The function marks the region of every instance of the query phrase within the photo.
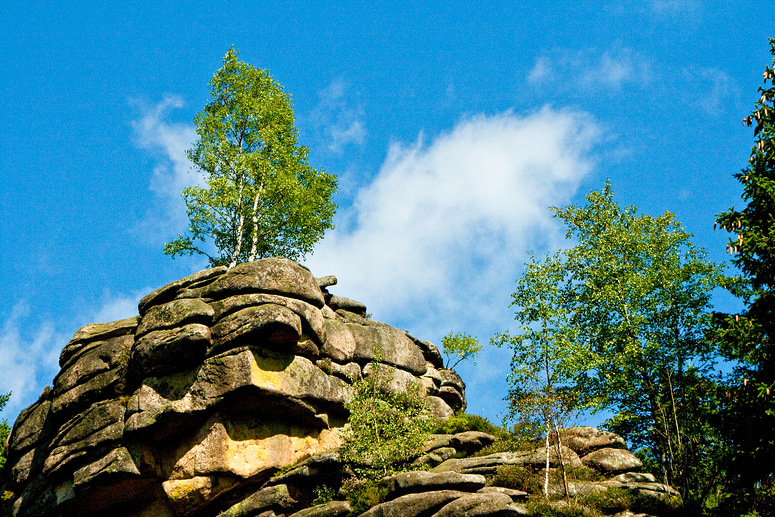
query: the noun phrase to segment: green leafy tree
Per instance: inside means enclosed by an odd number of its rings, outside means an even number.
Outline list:
[[[189,219],[189,235],[182,235],[165,246],[164,252],[172,256],[202,254],[208,256],[211,266],[226,265],[232,267],[241,262],[269,256],[282,256],[292,259],[303,257],[332,225],[331,221],[337,206],[330,200],[337,187],[336,177],[312,168],[307,163],[308,148],[298,144],[290,98],[268,72],[239,61],[237,51],[232,48],[225,55],[222,66],[210,81],[212,99],[193,120],[199,139],[187,156],[205,176],[206,187],[196,186],[186,188],[183,192]],[[206,243],[210,243],[218,251],[210,254]]]
[[[775,85],[775,40],[771,39],[772,69],[768,65],[763,73],[765,88],[759,87],[759,97],[751,114],[743,120],[743,125],[754,126],[755,144],[747,167],[735,175],[743,186],[742,198],[747,204],[741,211],[733,208],[717,216],[721,228],[733,234],[726,247],[743,276],[730,285],[730,290],[745,302],[745,309],[741,314],[725,316],[721,338],[724,355],[737,364],[727,391],[729,398],[724,409],[723,427],[729,451],[725,460],[727,467],[728,512],[756,511],[762,515],[775,515],[775,86],[766,87],[767,81]]]
[[[3,419],[0,423],[0,472],[4,467],[7,452],[5,448],[5,444],[11,429],[6,419]],[[10,392],[4,395],[0,395],[0,412],[1,412],[11,396]]]
[[[476,338],[464,333],[450,333],[442,339],[442,345],[443,351],[447,358],[446,367],[454,369],[461,361],[468,359],[473,359],[475,364],[475,359],[482,347]]]
[[[387,387],[393,374],[391,367],[376,363],[376,368],[370,376],[354,383],[354,396],[346,405],[350,413],[349,426],[343,433],[342,455],[344,460],[351,465],[359,476],[369,479],[377,479],[405,469],[411,460],[419,455],[432,430],[437,424],[430,411],[420,390],[411,386],[406,391],[394,391]]]
[[[544,485],[544,495],[548,497],[550,449],[549,439],[553,432],[557,439],[557,450],[561,462],[566,498],[569,496],[562,453],[561,430],[572,413],[574,405],[572,383],[576,371],[572,357],[574,329],[569,324],[569,314],[563,304],[561,291],[565,274],[561,256],[557,254],[548,258],[542,263],[537,263],[531,256],[531,262],[525,265],[525,273],[518,281],[511,306],[516,308],[515,318],[519,325],[519,333],[513,336],[507,332],[496,335],[490,342],[497,346],[509,346],[513,352],[511,372],[508,377],[509,391],[506,399],[509,404],[508,419],[514,422],[518,431],[534,438],[543,430],[545,438],[546,462]]]
[[[541,263],[530,263],[514,297],[522,333],[509,341],[514,350],[512,387],[521,376],[535,376],[542,360],[549,384],[572,408],[611,411],[614,415],[605,424],[655,460],[665,480],[682,489],[686,498],[700,497],[693,472],[710,447],[706,415],[696,415],[713,405],[709,402],[716,392],[712,374],[714,346],[705,336],[711,327],[710,291],[721,282],[721,267],[707,261],[704,251],[693,246],[687,233],[669,212],[659,217],[638,214],[636,207],[621,208],[616,204],[608,181],[602,191],[589,193],[586,206],[555,208],[556,216],[566,222],[568,238],[579,243]]]

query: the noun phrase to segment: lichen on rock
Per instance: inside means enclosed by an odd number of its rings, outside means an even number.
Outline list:
[[[340,447],[349,416],[347,408],[360,379],[370,380],[381,364],[389,365],[385,389],[396,392],[410,389],[422,396],[435,417],[442,420],[466,408],[465,385],[455,371],[444,368],[438,348],[389,325],[370,319],[363,303],[328,293],[336,277],[316,278],[305,268],[287,259],[272,258],[239,265],[230,270],[221,267],[203,271],[161,287],[141,300],[138,317],[81,327],[62,351],[52,390],[19,415],[8,440],[7,461],[0,480],[0,492],[13,495],[0,507],[0,516],[27,517],[95,516],[188,517],[330,517],[351,514],[352,506],[345,500],[314,501],[322,486],[339,487],[352,475]],[[525,515],[526,492],[503,486],[486,486],[502,466],[543,467],[545,449],[473,456],[497,439],[487,433],[468,431],[450,435],[434,435],[412,466],[432,470],[405,473],[382,480],[386,497],[361,515]],[[676,492],[639,470],[641,466],[617,435],[582,426],[564,430],[562,456],[568,466],[600,472],[607,480],[574,485],[574,490],[624,488],[663,498]],[[550,468],[560,464],[556,449],[552,447]]]
[[[336,284],[336,277],[317,279],[305,268],[287,259],[269,258],[228,268],[221,267],[203,271],[163,286],[143,298],[138,307],[140,316],[115,322],[90,324],[78,330],[60,354],[60,370],[47,397],[21,413],[9,438],[8,458],[0,489],[14,496],[4,508],[12,516],[106,515],[163,515],[176,516],[235,515],[256,502],[242,504],[279,470],[339,446],[339,433],[348,419],[346,404],[352,394],[352,383],[371,371],[367,368],[375,359],[395,366],[393,390],[434,381],[420,378],[437,359],[403,331],[367,318],[365,304],[329,293],[327,288]],[[290,496],[266,505],[266,511],[298,511],[300,503]],[[452,409],[438,396],[431,402],[439,415],[452,414]],[[448,400],[465,400],[461,385],[458,392]]]

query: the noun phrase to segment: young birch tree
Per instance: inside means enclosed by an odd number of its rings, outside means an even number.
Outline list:
[[[574,330],[569,321],[569,315],[562,301],[564,295],[562,291],[565,275],[561,255],[549,256],[543,263],[538,263],[531,256],[531,262],[525,265],[525,273],[518,281],[511,306],[515,307],[519,333],[513,336],[506,332],[495,336],[491,342],[497,346],[509,346],[513,351],[512,370],[508,377],[509,389],[507,399],[509,403],[509,418],[525,430],[545,429],[546,464],[544,486],[544,495],[548,497],[550,454],[550,434],[555,433],[558,439],[557,452],[561,467],[565,489],[566,499],[569,495],[562,453],[561,431],[573,405],[573,396],[570,383],[574,372],[572,349],[575,343]]]
[[[218,70],[210,82],[212,99],[194,121],[199,140],[187,155],[196,168],[204,173],[206,186],[187,187],[183,192],[189,218],[189,235],[182,235],[165,246],[164,252],[172,256],[202,254],[209,258],[211,266],[222,265],[233,267],[238,263],[268,256],[283,256],[293,259],[303,257],[332,225],[331,220],[337,206],[330,200],[337,187],[336,177],[311,168],[307,162],[308,149],[298,144],[290,98],[268,72],[239,61],[237,51],[232,48],[225,55],[222,68]]]
[[[720,267],[707,261],[704,252],[691,244],[689,235],[669,212],[656,218],[638,214],[635,207],[621,209],[615,202],[608,182],[602,191],[589,193],[586,206],[555,209],[556,215],[568,225],[567,237],[578,243],[541,264],[529,264],[516,292],[517,319],[527,326],[522,335],[544,345],[559,360],[556,370],[566,376],[573,408],[611,411],[615,415],[605,423],[608,428],[623,435],[633,446],[640,447],[659,465],[664,480],[683,490],[685,498],[695,489],[692,476],[695,446],[709,440],[702,412],[713,406],[707,402],[716,394],[711,372],[716,347],[706,336],[711,326],[710,291],[722,281]],[[526,358],[515,353],[512,369],[517,377]]]

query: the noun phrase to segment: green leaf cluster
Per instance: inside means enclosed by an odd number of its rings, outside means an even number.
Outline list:
[[[513,296],[519,332],[499,334],[492,342],[513,348],[509,400],[512,418],[556,423],[572,409],[608,410],[614,414],[606,425],[637,447],[642,447],[658,458],[664,479],[682,489],[685,496],[697,489],[692,469],[702,461],[715,437],[707,423],[714,408],[717,384],[712,374],[715,346],[707,337],[712,327],[710,292],[725,281],[722,267],[708,261],[703,250],[691,245],[690,236],[669,212],[657,217],[639,214],[636,207],[622,208],[614,202],[612,188],[607,181],[602,191],[589,193],[586,205],[553,209],[567,227],[567,237],[577,244],[542,261],[530,260]]]
[[[442,345],[443,351],[447,358],[446,368],[454,368],[462,361],[470,358],[474,360],[474,364],[476,364],[475,359],[482,347],[478,340],[465,333],[450,333],[442,338]]]
[[[308,149],[297,143],[297,132],[290,97],[266,70],[258,69],[238,60],[237,52],[233,47],[225,55],[222,66],[210,81],[212,99],[193,120],[199,139],[187,156],[204,176],[204,184],[186,188],[183,193],[189,220],[189,232],[166,245],[163,251],[171,256],[201,254],[208,256],[211,266],[228,265],[270,256],[282,256],[297,260],[311,251],[314,245],[332,225],[331,221],[336,208],[331,198],[337,187],[336,176],[311,168],[307,162]]]
[[[510,438],[510,433],[492,423],[485,417],[478,415],[462,413],[457,413],[441,423],[434,429],[433,434],[455,434],[468,431],[476,431],[490,434],[500,439],[505,439]]]
[[[350,415],[347,428],[342,433],[342,456],[344,461],[349,464],[361,478],[376,479],[406,469],[412,460],[419,456],[436,423],[418,386],[412,385],[405,391],[394,391],[388,388],[393,368],[375,362],[376,367],[369,377],[354,383],[354,396],[347,405]]]
[[[3,469],[5,464],[7,452],[5,446],[7,440],[10,433],[11,429],[6,419],[3,419],[0,423],[0,473]],[[0,413],[10,398],[11,394],[10,392],[4,395],[0,395]]]

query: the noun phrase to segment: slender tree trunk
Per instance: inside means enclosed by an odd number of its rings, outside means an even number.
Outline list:
[[[231,261],[228,267],[230,269],[236,266],[241,251],[242,243],[242,236],[244,225],[244,218],[242,196],[244,186],[242,174],[240,176],[238,186],[238,200],[237,204],[238,216],[238,224],[236,232],[236,242],[232,254]]]
[[[544,493],[545,497],[548,498],[549,472],[550,462],[549,453],[550,447],[549,438],[551,431],[551,408],[550,410],[545,412],[546,426],[546,432],[545,449],[546,453]],[[547,333],[547,325],[545,317],[543,321],[544,341],[544,346],[543,350],[544,354],[544,361],[546,381],[546,389],[545,396],[547,397],[546,404],[550,404],[551,388],[551,380],[549,368],[549,363],[548,352],[546,343],[548,338]]]
[[[548,500],[549,474],[550,460],[549,453],[550,447],[550,443],[549,437],[551,432],[551,428],[548,418],[547,420],[546,426],[545,451],[545,471],[544,490],[544,495]]]
[[[258,206],[261,195],[262,195],[264,186],[262,184],[258,186],[254,200],[252,211],[252,244],[248,261],[251,262],[255,260],[257,252],[258,236]]]
[[[684,450],[682,437],[677,414],[677,404],[674,396],[672,383],[668,371],[668,387],[670,391],[673,417],[675,427],[677,444],[677,456],[680,460],[680,469],[677,474],[674,470],[674,484],[678,479],[681,485],[682,497],[685,499],[688,493],[688,480],[686,474],[688,468],[687,459],[687,452]],[[682,374],[682,366],[679,366],[680,370],[678,374]]]
[[[663,432],[659,433],[663,435],[663,442],[660,447],[661,466],[663,471],[663,482],[668,485],[668,480],[667,459],[665,455],[665,446],[670,452],[670,457],[672,455],[669,426],[664,411],[658,399],[658,394],[654,388],[646,370],[641,367],[642,382],[649,396],[649,402],[651,415],[655,425],[658,425],[661,420]]]
[[[554,422],[555,431],[557,435],[557,449],[558,455],[560,462],[560,467],[563,480],[564,489],[566,501],[570,506],[570,498],[569,489],[563,454],[562,449],[562,444],[559,426],[558,426],[556,418]]]

